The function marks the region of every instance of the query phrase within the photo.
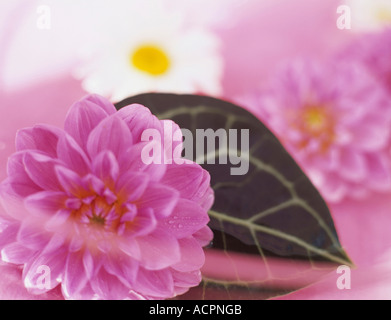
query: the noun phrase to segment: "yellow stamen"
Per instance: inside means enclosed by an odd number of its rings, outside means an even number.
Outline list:
[[[335,123],[333,118],[325,107],[309,105],[304,109],[300,119],[296,122],[295,127],[307,135],[308,136],[298,143],[298,148],[304,148],[307,146],[311,139],[317,139],[319,142],[321,152],[327,152],[330,146],[333,142],[335,138]]]
[[[376,18],[381,22],[387,22],[391,23],[391,9],[387,8],[379,8],[376,13]]]
[[[326,113],[321,108],[313,107],[309,107],[304,113],[303,115],[305,124],[308,129],[314,133],[321,131],[324,129],[327,124],[328,121]]]
[[[159,76],[165,74],[169,70],[170,66],[170,60],[167,54],[163,50],[156,46],[152,45],[143,45],[136,49],[130,56],[130,61],[133,66],[142,71],[154,76]]]

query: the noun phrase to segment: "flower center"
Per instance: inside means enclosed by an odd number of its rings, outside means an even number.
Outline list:
[[[81,207],[73,211],[73,216],[75,220],[80,222],[85,225],[91,226],[91,227],[104,229],[107,231],[115,231],[122,213],[113,203],[108,203],[107,200],[99,196],[91,196],[82,200]]]
[[[109,247],[112,240],[118,236],[122,236],[124,232],[131,229],[135,224],[135,220],[137,213],[137,205],[133,203],[121,201],[121,198],[108,188],[103,189],[99,188],[99,192],[92,190],[80,190],[80,194],[77,197],[66,200],[65,207],[71,210],[69,219],[70,233],[70,239],[74,236],[81,237],[84,241],[84,245],[93,251],[97,249],[105,250]]]
[[[170,60],[167,54],[160,48],[156,46],[152,45],[143,45],[138,48],[133,52],[131,53],[130,58],[131,65],[142,71],[154,76],[164,75],[168,70],[170,66]]]
[[[88,230],[92,230],[116,233],[122,228],[123,229],[128,223],[132,221],[136,214],[137,210],[135,205],[131,204],[121,204],[116,197],[110,190],[106,189],[103,195],[92,194],[79,198],[79,204],[71,205],[78,202],[70,202],[72,210],[72,220],[79,224],[84,225]]]
[[[304,111],[303,115],[304,119],[304,123],[306,127],[311,134],[316,135],[320,133],[328,126],[328,117],[326,113],[322,108],[314,107],[309,107]]]
[[[104,226],[106,221],[104,217],[100,216],[93,215],[90,219],[89,218],[91,224],[93,225],[100,226]]]
[[[388,8],[379,8],[376,13],[376,15],[377,19],[381,22],[391,22],[391,10]]]
[[[306,136],[299,143],[299,148],[306,148],[312,138],[318,141],[321,152],[327,152],[330,146],[333,142],[335,138],[335,123],[333,118],[325,107],[321,106],[315,106],[311,105],[306,107],[305,107],[298,120],[294,126],[300,130]]]

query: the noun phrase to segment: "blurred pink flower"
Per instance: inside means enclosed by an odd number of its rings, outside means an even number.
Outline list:
[[[111,103],[99,96],[92,95],[74,104],[70,110],[65,121],[65,131],[49,125],[41,125],[21,130],[17,133],[16,146],[17,152],[10,157],[8,164],[8,177],[1,185],[1,197],[7,213],[1,216],[0,232],[0,243],[2,258],[5,262],[23,266],[24,285],[32,293],[41,294],[53,289],[60,283],[64,298],[78,299],[169,298],[182,293],[201,282],[200,269],[204,262],[203,246],[209,243],[213,235],[206,224],[209,220],[207,212],[213,201],[213,193],[209,185],[210,175],[195,163],[175,164],[144,164],[140,154],[147,142],[141,142],[141,134],[145,129],[154,128],[164,134],[163,127],[167,122],[179,129],[172,121],[160,121],[145,107],[138,105],[128,106],[117,112]],[[48,266],[50,273],[49,281],[41,286],[41,266]],[[166,156],[171,156],[165,149]]]
[[[250,0],[238,1],[239,5],[230,13],[232,26],[229,22],[214,28],[221,39],[222,45],[221,52],[224,60],[223,95],[225,99],[234,99],[238,96],[259,89],[259,85],[268,82],[270,76],[275,72],[275,68],[283,61],[299,56],[306,55],[318,58],[326,58],[352,39],[353,33],[339,30],[336,26],[336,8],[341,4],[341,0],[314,1],[308,0]]]
[[[391,174],[386,150],[387,142],[390,136],[391,105],[389,97],[377,82],[359,64],[331,63],[322,65],[309,60],[299,60],[282,70],[274,80],[269,89],[257,96],[243,99],[245,105],[256,114],[272,129],[327,200],[337,202],[347,196],[358,198],[366,195],[369,190],[384,191],[391,190]]]
[[[361,36],[343,51],[338,57],[340,59],[350,61],[361,64],[368,68],[371,73],[384,84],[391,94],[391,27],[382,32],[366,34]]]

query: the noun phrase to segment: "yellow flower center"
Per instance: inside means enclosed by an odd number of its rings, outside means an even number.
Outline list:
[[[130,63],[136,68],[142,71],[154,76],[158,76],[162,75],[166,73],[170,67],[170,60],[167,54],[160,48],[156,46],[152,45],[145,45],[138,47],[135,51],[131,53],[130,58]]]
[[[381,22],[390,22],[391,24],[391,9],[382,7],[384,8],[379,8],[376,13],[376,18]]]
[[[305,125],[310,132],[315,135],[321,131],[327,126],[328,118],[325,112],[325,111],[320,108],[316,107],[308,107],[304,112],[303,116]]]
[[[319,142],[321,152],[327,152],[329,148],[335,139],[335,122],[333,117],[329,113],[327,109],[321,106],[316,106],[310,105],[305,107],[302,113],[300,113],[299,118],[295,117],[294,127],[298,128],[301,132],[305,133],[306,138],[303,138],[298,144],[298,148],[305,148],[309,143],[311,139],[317,139]]]

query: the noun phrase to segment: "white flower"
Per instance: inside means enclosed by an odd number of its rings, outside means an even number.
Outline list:
[[[104,27],[100,33],[100,39],[90,51],[84,63],[76,72],[76,77],[83,79],[82,84],[85,90],[107,96],[116,102],[131,95],[147,92],[202,93],[213,95],[219,95],[221,91],[222,62],[219,54],[219,41],[217,37],[200,26],[188,26],[184,18],[184,13],[165,9],[160,1],[132,1],[124,10],[122,17],[108,14],[102,26]]]
[[[346,4],[351,8],[352,22],[352,29],[356,31],[373,31],[380,30],[387,26],[391,26],[391,0],[346,0]]]

